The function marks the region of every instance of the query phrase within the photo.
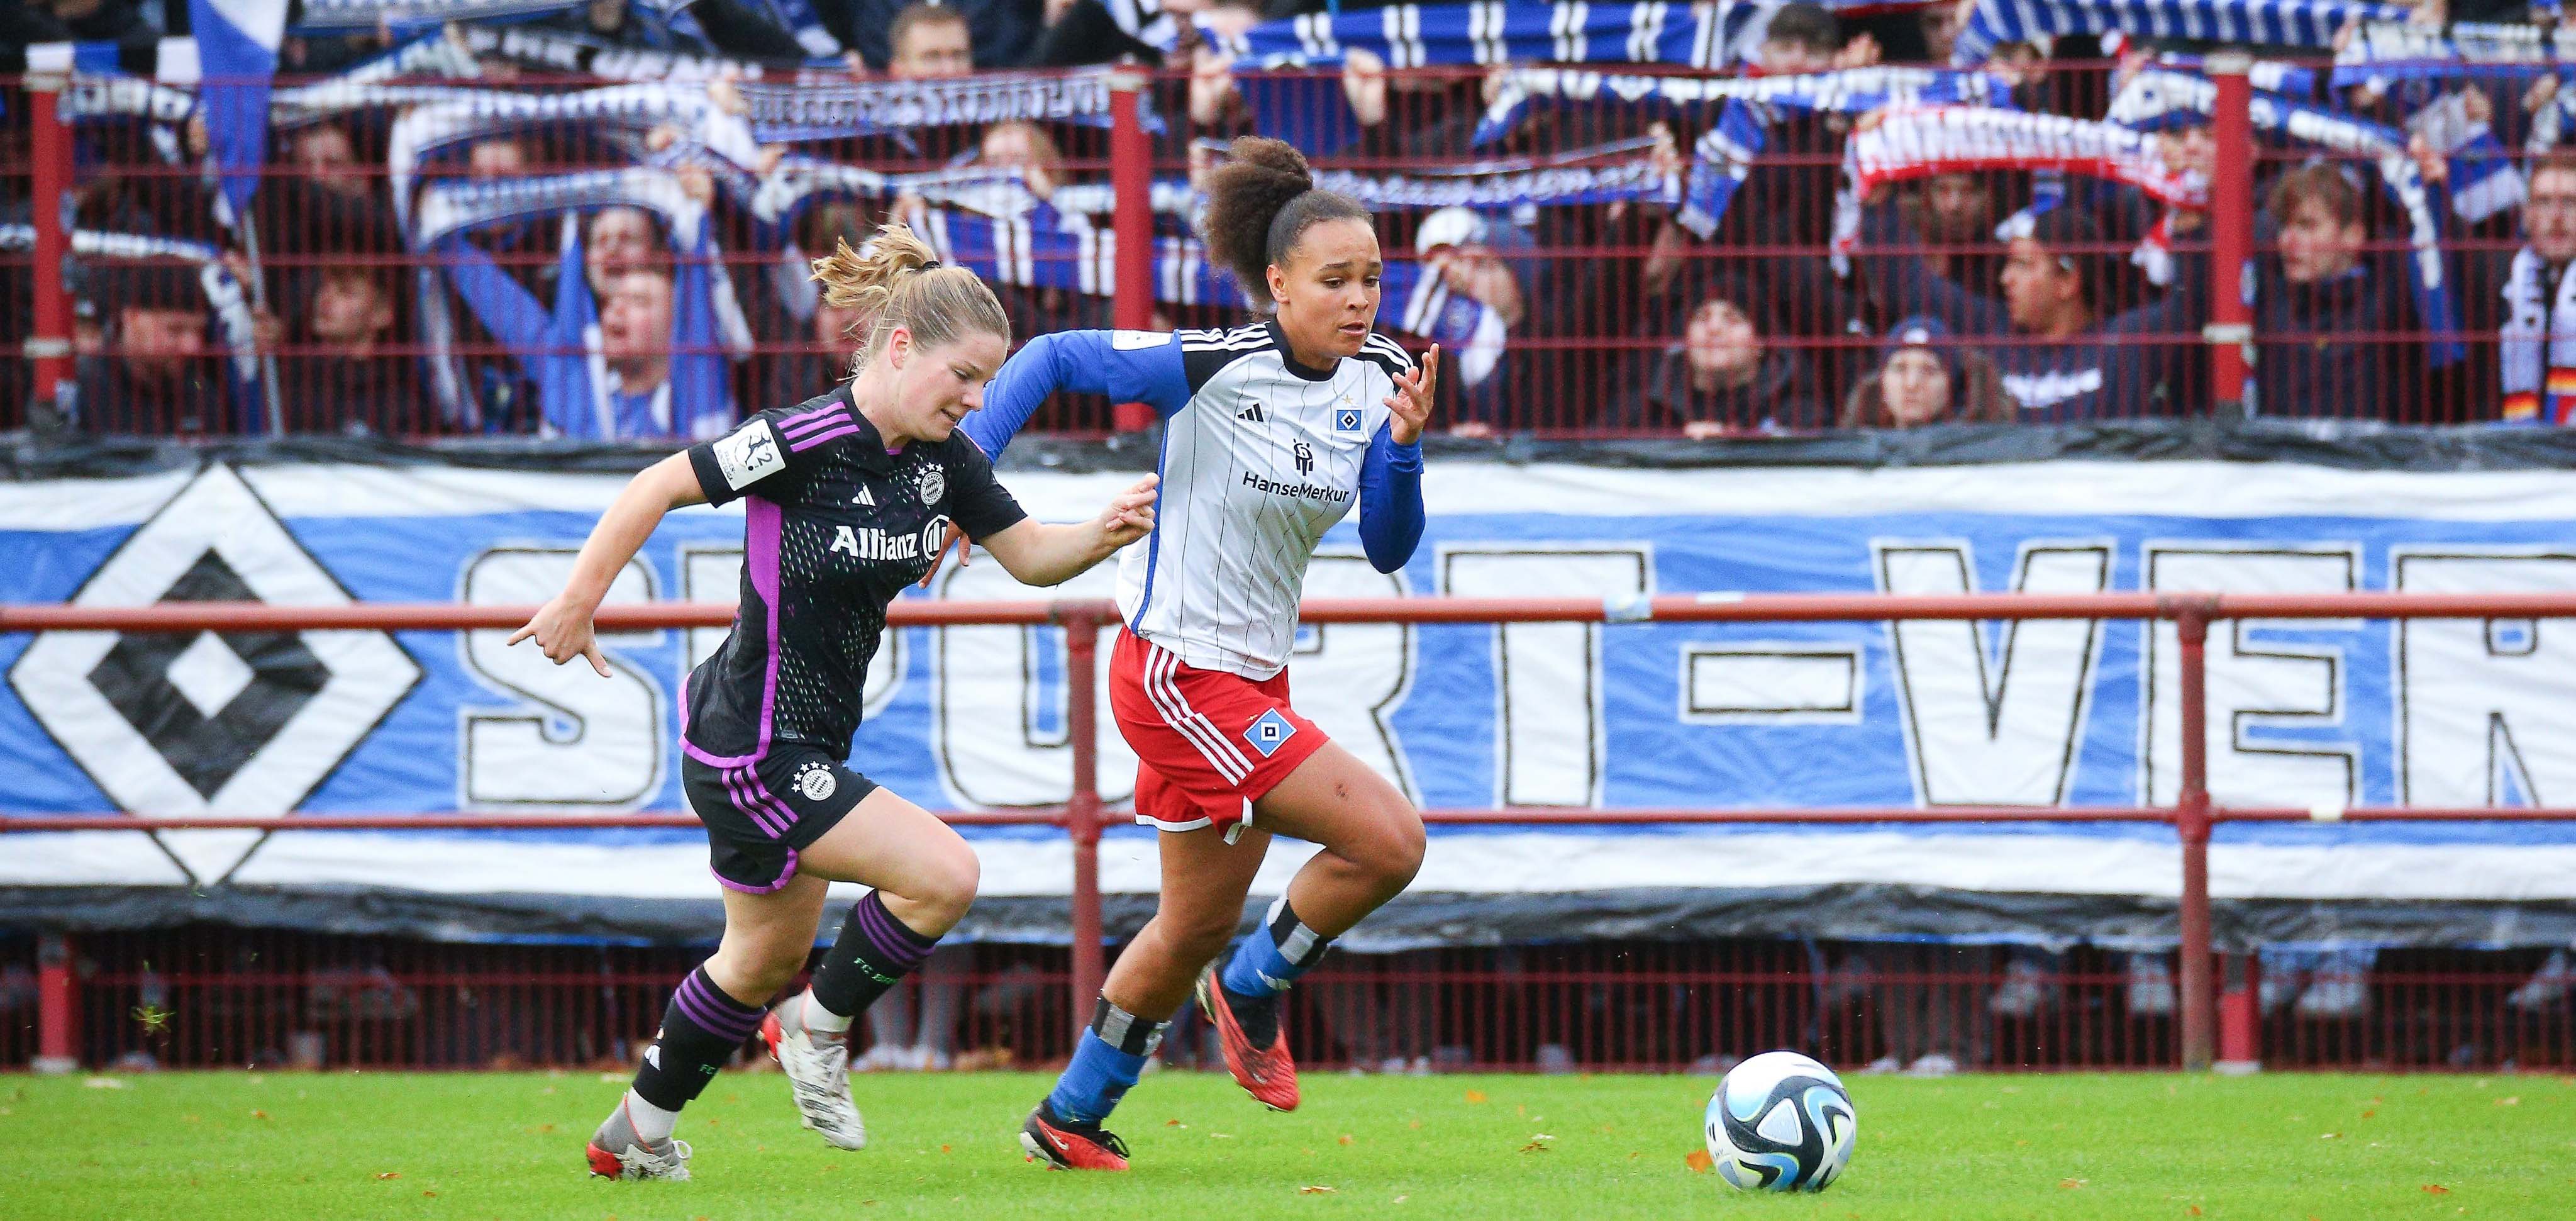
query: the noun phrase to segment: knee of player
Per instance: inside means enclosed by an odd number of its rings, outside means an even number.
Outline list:
[[[909,885],[916,893],[908,896],[946,917],[951,923],[963,917],[976,898],[980,887],[980,861],[972,850],[961,841],[953,845],[953,850],[941,854]]]
[[[1210,910],[1181,919],[1170,931],[1179,957],[1194,964],[1212,960],[1228,946],[1241,923],[1239,913],[1230,913],[1220,910]]]
[[[1409,884],[1418,873],[1426,853],[1426,831],[1420,815],[1408,804],[1399,802],[1395,808],[1385,811],[1379,830],[1365,847],[1362,863],[1398,886]]]
[[[810,945],[783,939],[755,945],[726,945],[719,950],[719,955],[728,959],[728,975],[734,977],[720,982],[732,993],[738,985],[742,990],[735,998],[751,1004],[765,1004],[769,998],[788,984],[805,965]]]

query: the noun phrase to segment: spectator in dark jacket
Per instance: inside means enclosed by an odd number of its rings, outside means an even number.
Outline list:
[[[1941,321],[1925,315],[1903,320],[1890,333],[1877,369],[1860,381],[1846,399],[1839,421],[1841,427],[1903,429],[1939,423],[1967,422],[1984,423],[2012,421],[2016,409],[2003,393],[2000,376],[1989,359],[1972,349],[1961,347]]]
[[[2107,316],[2104,307],[2111,255],[2098,224],[2079,207],[2064,205],[2016,221],[1999,278],[2004,301],[1978,296],[1929,271],[1914,252],[1865,257],[1883,309],[1893,313],[1930,315],[1964,335],[2015,335],[2016,341],[1989,349],[2024,420],[2059,421],[2168,415],[2197,409],[2206,396],[2205,361],[2196,362],[2205,266],[2193,259],[2179,269],[2174,291],[2126,313]],[[1865,220],[1864,244],[1918,245],[1889,207],[1876,207]]]
[[[306,356],[280,361],[280,386],[287,428],[293,432],[410,434],[434,429],[437,419],[422,393],[419,357],[403,350],[405,333],[395,271],[386,265],[338,265],[322,269],[302,314]]]
[[[179,264],[138,264],[101,269],[91,280],[109,323],[104,353],[79,359],[75,422],[84,432],[192,436],[233,432],[222,370],[208,334],[211,315],[193,269]]]
[[[2405,278],[2365,258],[2366,231],[2360,190],[2335,163],[2315,163],[2283,173],[2269,192],[2268,208],[2278,228],[2278,255],[2258,262],[2256,415],[2387,419],[2422,392],[2423,364],[2420,337],[2399,333],[2419,331]]]
[[[1613,418],[1617,427],[1647,430],[1678,429],[1690,438],[1701,439],[1737,432],[1819,428],[1828,423],[1803,354],[1768,344],[1755,319],[1765,313],[1741,285],[1722,280],[1715,282],[1690,312],[1681,343],[1649,356]]]
[[[898,0],[828,0],[816,7],[828,30],[845,46],[857,52],[869,66],[903,78],[960,75],[970,70],[1018,67],[1028,61],[1035,50],[1043,6],[1039,0],[960,0],[937,4]]]

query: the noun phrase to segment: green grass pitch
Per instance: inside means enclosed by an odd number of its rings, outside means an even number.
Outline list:
[[[1128,1175],[1051,1174],[1022,1163],[1013,1132],[1047,1080],[1025,1073],[864,1076],[857,1080],[873,1143],[862,1153],[833,1152],[796,1125],[783,1079],[774,1073],[726,1074],[683,1119],[698,1178],[689,1184],[613,1183],[584,1177],[580,1144],[623,1086],[594,1072],[430,1075],[272,1072],[0,1079],[0,1217],[301,1221],[307,1218],[687,1218],[1054,1217],[1182,1219],[1362,1215],[1382,1217],[2141,1218],[2576,1218],[2576,1081],[2564,1077],[2039,1075],[1850,1079],[1860,1118],[1858,1152],[1845,1180],[1820,1196],[1744,1197],[1687,1164],[1711,1078],[1649,1076],[1308,1076],[1304,1107],[1289,1116],[1264,1112],[1221,1077],[1172,1071],[1148,1077],[1116,1116],[1138,1162]]]

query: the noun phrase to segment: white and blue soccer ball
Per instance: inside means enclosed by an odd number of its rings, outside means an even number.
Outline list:
[[[1707,1149],[1718,1172],[1730,1186],[1743,1190],[1820,1191],[1840,1176],[1852,1156],[1856,1137],[1856,1110],[1847,1090],[1834,1072],[1814,1059],[1786,1050],[1753,1055],[1726,1074],[1706,1107],[1704,1127]]]

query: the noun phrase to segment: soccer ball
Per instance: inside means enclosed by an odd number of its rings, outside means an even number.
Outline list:
[[[1818,1191],[1832,1183],[1848,1164],[1856,1139],[1856,1109],[1846,1089],[1832,1070],[1805,1055],[1775,1050],[1742,1061],[1721,1080],[1705,1111],[1705,1144],[1717,1170],[1730,1186],[1743,1190]]]

